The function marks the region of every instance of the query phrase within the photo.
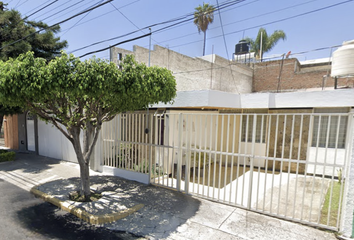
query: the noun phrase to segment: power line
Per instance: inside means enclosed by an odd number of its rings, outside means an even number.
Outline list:
[[[110,13],[115,12],[115,10],[113,10],[108,12],[107,12],[95,17],[88,20],[77,25],[76,26],[76,27],[91,21],[103,16],[105,16]],[[134,1],[120,7],[119,9],[121,9],[125,7],[135,3],[141,0],[137,0],[135,1]],[[68,12],[64,14],[59,16],[59,17],[52,19],[52,21],[57,19],[61,17],[62,16],[66,15]],[[91,2],[90,0],[90,3],[94,1],[96,0],[92,0]],[[73,11],[77,9],[77,8],[73,10]],[[72,12],[71,10],[70,12]]]
[[[23,20],[29,18],[31,16],[32,16],[37,13],[48,7],[58,1],[60,0],[55,0],[53,1],[40,9],[29,15],[24,18]]]
[[[85,0],[83,0],[76,2],[76,3],[69,6],[53,14],[42,19],[41,21],[43,21],[56,15],[76,5],[84,1]],[[70,2],[70,1],[71,0],[67,1]],[[65,4],[64,2],[63,6]]]
[[[45,28],[40,29],[35,32],[28,35],[22,38],[4,46],[0,48],[0,50],[6,47],[10,46],[27,38],[29,38],[28,37],[40,32],[41,31],[49,29],[55,26],[68,21],[85,13],[91,11],[108,3],[114,0],[107,0],[107,1],[96,6],[81,12],[70,17],[57,23]]]
[[[186,22],[190,21],[194,19],[194,13],[190,13],[179,17],[158,23],[153,24],[125,34],[115,37],[97,42],[91,44],[74,50],[69,53],[71,53],[91,47],[95,45],[114,40],[127,36],[131,35],[144,29],[146,29],[154,27],[161,25],[167,24],[173,22],[178,21],[180,22],[175,23],[159,29],[158,29],[152,32],[156,33],[163,30],[177,25]],[[246,0],[235,0],[235,1],[224,3],[217,7],[218,10],[218,8],[222,9],[239,3],[244,1]]]
[[[94,51],[86,53],[85,54],[80,56],[79,58],[95,53],[104,51],[110,49],[112,47],[123,44],[129,42],[137,40],[151,35],[151,33],[150,33],[134,38],[120,42],[108,47],[104,48]]]
[[[354,1],[354,0],[348,0],[346,1],[345,1],[331,5],[313,10],[303,13],[288,17],[273,21],[250,27],[239,30],[232,32],[226,33],[225,36],[230,35],[248,30],[249,30],[269,25],[276,23],[281,22],[299,17],[313,13],[324,10],[334,7],[344,4]],[[196,40],[198,41],[195,41],[178,45],[170,47],[173,48],[174,48],[191,44],[198,42],[201,42],[201,40]],[[223,36],[223,35],[219,35],[217,36],[216,36],[208,38],[208,40],[218,38]]]
[[[319,1],[317,0],[313,0],[303,3],[294,5],[276,10],[261,14],[258,14],[254,16],[236,21],[231,23],[223,24],[224,27],[227,26],[242,22],[253,19],[268,15],[273,14],[277,12],[283,11],[289,9],[303,5],[316,1]],[[198,34],[197,32],[193,32],[176,38],[169,39],[164,41],[160,41],[160,43],[162,43],[178,39],[186,37],[193,35]],[[219,26],[217,27],[213,27],[208,30],[212,30],[220,28]],[[229,11],[231,9],[228,9],[223,12]],[[248,4],[246,4],[245,4],[241,6],[244,6]],[[173,28],[167,30],[167,31],[172,29]],[[252,2],[253,3],[256,1]],[[231,8],[234,9],[236,8]],[[247,3],[249,4],[251,3]]]

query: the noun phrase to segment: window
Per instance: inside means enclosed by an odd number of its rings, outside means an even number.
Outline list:
[[[241,141],[244,142],[253,142],[253,129],[254,121],[256,118],[255,141],[257,143],[265,143],[266,130],[266,126],[267,116],[263,114],[260,114],[261,113],[265,111],[260,110],[256,112],[259,114],[256,114],[248,114],[242,115],[242,136]],[[246,112],[245,110],[244,113]],[[247,136],[247,141],[246,139]]]
[[[322,116],[315,116],[314,121],[313,127],[312,146],[315,147],[342,148],[346,147],[345,146],[347,125],[348,117],[346,116],[320,115]],[[349,109],[347,108],[325,108],[321,109],[315,109],[314,113],[348,113]]]

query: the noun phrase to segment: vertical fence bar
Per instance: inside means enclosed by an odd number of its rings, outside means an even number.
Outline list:
[[[347,115],[348,117],[345,146],[345,156],[343,170],[345,170],[345,178],[349,180],[349,176],[350,166],[349,159],[351,159],[352,148],[353,140],[353,113],[351,113]],[[340,198],[339,202],[343,201],[345,203],[340,205],[338,211],[337,226],[341,231],[344,225],[344,214],[340,214],[340,212],[344,212],[346,204],[347,198],[346,194],[344,194],[343,200]],[[348,184],[344,182],[344,193],[348,192]],[[354,226],[352,222],[352,237],[354,237]]]
[[[292,115],[291,116],[291,129],[290,144],[289,159],[288,166],[288,170],[287,174],[288,174],[287,182],[286,199],[285,213],[284,215],[287,216],[288,204],[289,191],[290,179],[290,172],[292,163],[291,160],[293,159],[292,154],[293,150],[294,132],[294,127],[296,115],[294,114]]]
[[[186,137],[186,147],[187,153],[186,151],[185,172],[185,191],[188,195],[189,191],[190,173],[191,152],[191,126],[190,128],[191,122],[188,120],[190,119],[190,115],[188,114],[185,115],[186,119],[186,129],[185,133]]]
[[[270,144],[271,128],[271,124],[273,117],[273,116],[268,114],[268,124],[267,139],[266,156],[265,169],[264,188],[263,199],[263,203],[262,210],[265,211],[266,194],[267,186],[267,182],[268,166],[269,158]]]
[[[216,181],[215,183],[216,177],[216,171],[217,161],[216,163],[217,157],[217,146],[218,140],[217,142],[218,138],[218,115],[214,115],[216,116],[215,133],[215,137],[214,154],[214,158],[215,164],[214,162],[213,179],[213,199],[215,199],[215,187]]]
[[[225,161],[224,181],[224,192],[223,201],[226,201],[226,195],[227,187],[226,189],[227,183],[227,173],[229,166],[228,168],[229,148],[229,141],[230,123],[230,114],[228,114],[227,117],[227,128],[226,133],[227,131],[226,142],[226,150]],[[231,190],[230,188],[229,195],[231,195]],[[230,172],[230,175],[232,175],[232,172]],[[231,181],[230,182],[231,184]]]
[[[284,117],[283,128],[282,146],[281,158],[280,165],[280,174],[279,189],[278,200],[277,215],[279,215],[280,206],[281,190],[282,183],[283,167],[284,156],[285,140],[286,131],[287,119],[288,114],[284,114],[283,117]]]
[[[183,116],[181,112],[179,115],[179,119],[178,136],[178,155],[177,172],[177,190],[180,191],[181,191],[181,180],[182,156],[182,140],[183,122]]]
[[[304,116],[305,115],[301,114],[300,126],[299,139],[298,148],[297,157],[296,174],[295,189],[295,193],[297,193],[298,176],[299,172],[299,165],[301,154],[302,139],[303,125],[303,120]],[[294,220],[295,216],[295,211],[296,197],[294,198],[293,207],[293,215],[292,217]],[[309,133],[310,135],[310,132]]]
[[[209,152],[210,156],[209,164],[208,175],[208,197],[210,197],[210,192],[211,184],[210,186],[211,170],[211,159],[212,153],[211,155],[212,147],[212,136],[213,130],[212,132],[213,128],[213,115],[209,114],[211,115],[209,115],[211,120],[210,123],[210,130],[209,139],[210,137],[209,142],[210,142],[209,144],[210,148]],[[213,163],[215,166],[215,160],[216,162],[215,158]]]
[[[230,188],[229,199],[229,203],[231,203],[231,200],[233,191],[233,172],[234,162],[235,150],[235,146],[236,128],[236,123],[237,115],[233,115],[233,119],[234,119],[233,123],[233,127],[232,144],[232,151],[231,162],[230,179]],[[239,129],[239,131],[243,131],[241,130]],[[235,203],[236,205],[236,202]]]
[[[223,154],[222,156],[223,148],[223,142],[224,133],[223,135],[224,129],[224,114],[222,114],[221,117],[221,122],[222,120],[221,127],[221,135],[220,152],[219,168],[218,185],[218,200],[220,200],[220,193],[221,185],[222,175],[221,177],[222,170]],[[219,129],[218,125],[217,128]]]
[[[313,133],[315,130],[313,126],[314,124],[314,114],[310,115],[310,119],[308,135],[307,152],[306,158],[307,160],[306,162],[308,166],[308,162],[309,163],[308,159],[310,158],[310,150],[312,143],[312,137]],[[306,167],[304,177],[304,184],[302,198],[301,209],[301,213],[300,220],[302,220],[303,219],[303,215],[305,194],[306,184],[307,170],[307,166]],[[318,141],[317,142],[318,144]]]
[[[277,114],[276,123],[275,140],[273,156],[273,161],[272,178],[272,183],[271,192],[270,209],[270,213],[272,213],[273,201],[273,196],[274,182],[275,168],[276,154],[277,146],[278,132],[279,118],[279,114]]]
[[[252,138],[252,145],[251,150],[250,167],[249,182],[248,195],[247,208],[250,209],[251,209],[252,205],[252,200],[253,182],[253,173],[254,159],[255,153],[254,155],[254,150],[256,137],[257,119],[257,115],[255,114],[253,115]]]

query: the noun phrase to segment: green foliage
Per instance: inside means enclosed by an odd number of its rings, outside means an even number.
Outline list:
[[[324,202],[321,211],[320,223],[323,224],[327,225],[328,216],[329,214],[329,220],[328,225],[331,226],[337,226],[338,212],[339,209],[342,204],[341,202],[343,199],[343,195],[344,191],[343,190],[341,191],[342,186],[340,182],[334,182],[330,184],[326,194]],[[331,192],[332,184],[333,184],[332,195],[331,197]]]
[[[146,108],[148,105],[157,103],[161,101],[166,103],[172,100],[176,94],[176,81],[169,70],[157,67],[148,67],[144,64],[137,63],[132,56],[128,56],[124,59],[121,72],[114,64],[95,58],[83,61],[65,53],[47,63],[45,59],[35,57],[31,51],[18,57],[19,58],[0,63],[0,102],[6,102],[10,105],[26,108],[44,120],[52,122],[56,121],[67,127],[78,126],[82,129],[86,129],[87,120],[95,126],[103,121],[109,120],[118,113]]]
[[[46,30],[42,31],[39,33],[34,33],[38,30],[49,26],[42,22],[29,21],[26,19],[22,19],[21,14],[15,10],[5,10],[0,8],[0,38],[1,46],[5,48],[0,50],[0,59],[5,60],[19,56],[19,55],[28,51],[33,51],[36,57],[42,57],[49,60],[58,55],[63,48],[67,47],[67,41],[60,41],[60,37],[55,37],[55,34],[60,30],[60,26],[58,25]],[[25,37],[31,34],[32,35],[10,46],[5,46]]]
[[[89,160],[103,122],[112,120],[119,112],[132,111],[145,108],[152,104],[171,101],[176,96],[176,83],[171,71],[164,68],[154,67],[148,67],[144,64],[137,63],[132,56],[128,56],[124,59],[120,70],[114,63],[94,58],[83,61],[71,55],[64,53],[48,62],[45,58],[36,58],[34,52],[28,52],[15,59],[10,59],[6,62],[0,62],[0,101],[8,105],[21,107],[37,115],[40,119],[53,124],[66,136],[73,145],[85,181],[81,182],[81,191],[85,196],[89,196],[89,179],[85,176],[89,176]],[[82,147],[80,140],[80,131],[85,129]]]
[[[251,51],[256,53],[255,54],[255,55],[262,59],[265,52],[269,52],[276,45],[280,39],[285,40],[286,40],[286,36],[285,32],[281,30],[278,30],[274,31],[269,37],[267,32],[264,28],[260,28],[258,32],[257,36],[255,40],[250,38],[245,38],[245,40],[249,42],[251,46]],[[261,41],[262,43],[262,52],[260,55],[261,45]]]
[[[204,152],[191,152],[191,163],[190,167],[199,167],[199,163],[201,168],[202,168],[207,165],[213,163],[213,160],[211,160],[209,154]],[[209,161],[210,158],[210,162]]]
[[[0,162],[14,161],[15,159],[15,152],[10,152],[6,150],[0,150]]]
[[[206,31],[208,28],[209,24],[210,24],[213,22],[214,18],[214,14],[215,8],[207,3],[203,3],[203,5],[199,5],[199,6],[195,8],[194,17],[194,24],[197,26],[199,34],[202,31],[204,33],[203,50],[203,56],[205,55],[206,35]]]

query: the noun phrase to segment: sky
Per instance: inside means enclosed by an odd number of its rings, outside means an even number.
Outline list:
[[[193,13],[196,7],[204,3],[209,3],[215,7],[220,5],[225,7],[214,13],[214,21],[209,26],[207,33],[206,55],[213,53],[225,58],[232,59],[236,44],[245,37],[256,38],[259,28],[264,27],[269,35],[276,30],[283,30],[287,37],[285,41],[280,40],[272,50],[264,54],[265,58],[278,57],[291,51],[291,57],[296,57],[301,61],[322,58],[328,58],[337,48],[332,46],[339,46],[345,41],[354,40],[353,20],[354,0],[297,0],[293,1],[275,0],[212,0],[208,1],[190,0],[114,0],[110,2],[61,24],[61,32],[57,34],[62,40],[68,40],[67,52],[79,57],[90,52],[99,50],[121,42],[133,39],[149,33],[148,27],[151,26],[151,46],[158,45],[192,57],[202,56],[203,40],[203,33],[199,33],[193,22]],[[7,8],[19,11],[23,17],[28,16],[30,20],[41,21],[50,25],[56,24],[77,14],[107,1],[106,0],[5,0],[4,3],[8,3]],[[133,45],[149,48],[149,36],[132,41],[118,45],[118,47],[133,51]],[[95,54],[86,55],[83,59],[95,56],[100,58],[109,59],[109,49]]]

